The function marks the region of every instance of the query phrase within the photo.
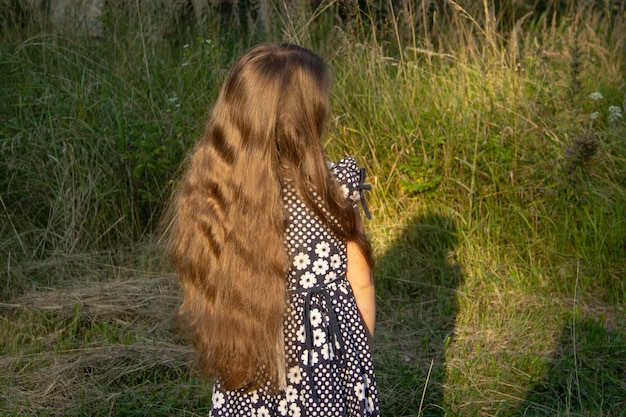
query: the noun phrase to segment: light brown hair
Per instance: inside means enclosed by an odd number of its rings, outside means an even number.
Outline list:
[[[285,289],[286,274],[290,263],[284,241],[285,220],[281,194],[282,184],[291,180],[303,201],[341,238],[358,241],[369,256],[369,247],[354,210],[347,202],[328,170],[320,139],[329,114],[329,73],[322,59],[310,51],[293,45],[262,44],[250,49],[235,62],[221,90],[204,133],[190,155],[180,184],[174,194],[165,220],[168,224],[168,242],[183,290],[183,301],[180,311],[191,327],[201,370],[209,376],[218,378],[225,389],[253,390],[267,384],[272,390],[280,385],[285,366],[282,322],[288,296]],[[312,189],[321,197],[322,207],[312,195]]]

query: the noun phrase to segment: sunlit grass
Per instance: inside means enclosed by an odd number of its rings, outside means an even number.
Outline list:
[[[621,415],[625,412],[626,176],[624,97],[626,21],[618,14],[591,6],[523,18],[509,9],[491,10],[487,1],[468,8],[457,2],[438,10],[397,9],[397,25],[383,9],[346,13],[350,18],[338,23],[336,4],[322,3],[319,9],[272,7],[272,25],[263,29],[255,20],[234,27],[213,18],[173,33],[161,14],[135,7],[105,13],[103,37],[94,40],[80,33],[41,33],[33,24],[14,32],[3,29],[0,47],[0,215],[1,361],[0,410],[8,415],[203,415],[209,411],[209,387],[188,370],[188,348],[172,319],[178,299],[176,285],[155,244],[154,227],[184,155],[202,128],[206,113],[233,58],[259,39],[286,40],[310,47],[325,55],[333,71],[332,113],[326,145],[330,158],[351,154],[369,170],[371,221],[366,222],[377,260],[378,316],[375,357],[384,416]]]

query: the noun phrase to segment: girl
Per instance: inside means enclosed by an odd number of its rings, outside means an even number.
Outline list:
[[[329,114],[329,73],[322,59],[307,49],[292,45],[263,44],[250,49],[235,62],[220,92],[204,134],[190,156],[187,169],[172,199],[169,242],[184,294],[181,312],[190,323],[201,370],[214,379],[211,416],[379,416],[379,405],[369,344],[374,333],[375,307],[370,251],[356,206],[363,189],[363,172],[350,157],[328,167],[320,139]]]

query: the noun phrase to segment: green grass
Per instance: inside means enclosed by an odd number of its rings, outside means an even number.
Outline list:
[[[101,38],[89,38],[81,27],[45,28],[31,15],[14,28],[5,14],[0,21],[0,304],[0,415],[178,415],[207,415],[210,405],[210,386],[190,370],[190,348],[173,317],[179,300],[178,287],[156,244],[155,227],[182,160],[203,127],[205,118],[232,59],[258,40],[293,41],[312,48],[327,57],[333,71],[332,117],[325,146],[333,160],[350,153],[369,169],[371,221],[366,223],[376,257],[378,312],[375,358],[383,416],[626,416],[626,118],[624,81],[626,77],[626,18],[620,10],[587,4],[525,16],[526,10],[492,9],[489,2],[466,5],[451,2],[434,12],[420,9],[422,2],[409,2],[391,18],[386,8],[358,13],[349,6],[344,12],[352,18],[338,22],[338,5],[324,2],[316,11],[293,2],[287,12],[277,3],[268,12],[270,25],[263,28],[249,10],[241,9],[239,25],[209,16],[197,23],[176,26],[158,10],[109,8],[103,16]]]

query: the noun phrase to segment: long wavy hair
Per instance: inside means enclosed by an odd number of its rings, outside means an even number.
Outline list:
[[[369,247],[354,210],[347,202],[328,170],[320,139],[329,114],[329,73],[322,59],[307,49],[292,45],[261,44],[247,51],[234,63],[220,92],[203,135],[189,156],[181,182],[175,191],[166,216],[168,245],[183,289],[183,300],[179,314],[190,324],[201,370],[210,377],[217,377],[226,390],[252,390],[265,386],[276,390],[284,381],[285,366],[282,322],[288,297],[285,286],[289,263],[284,237],[285,223],[281,191],[285,182],[291,182],[302,199],[340,238],[357,241],[369,257]],[[320,198],[313,197],[313,189]]]

